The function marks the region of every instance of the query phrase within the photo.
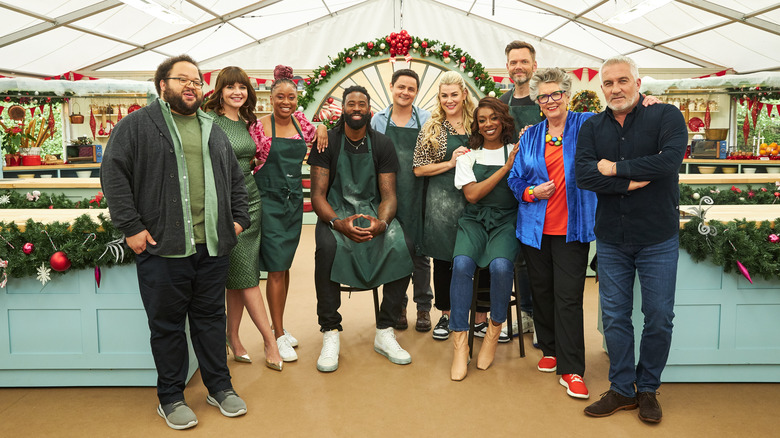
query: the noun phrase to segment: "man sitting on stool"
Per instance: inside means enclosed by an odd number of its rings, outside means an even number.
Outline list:
[[[386,136],[370,129],[370,98],[366,89],[360,86],[351,86],[344,91],[342,115],[335,128],[328,132],[330,147],[320,153],[313,147],[308,162],[311,166],[311,197],[313,208],[319,218],[315,231],[315,283],[318,319],[323,333],[323,345],[316,368],[325,373],[338,369],[339,333],[342,329],[339,309],[341,301],[340,284],[366,289],[383,285],[383,298],[376,324],[375,350],[397,364],[409,364],[412,357],[397,343],[393,328],[401,315],[402,301],[413,269],[411,241],[407,242],[400,224],[393,220],[397,204],[395,183],[398,161],[392,141]]]

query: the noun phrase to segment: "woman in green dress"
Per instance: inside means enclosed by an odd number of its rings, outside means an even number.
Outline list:
[[[451,371],[451,380],[461,380],[466,377],[469,351],[467,343],[468,317],[473,295],[473,278],[476,268],[490,268],[490,318],[482,346],[477,359],[477,368],[485,370],[492,364],[502,325],[507,318],[507,311],[513,285],[513,262],[521,249],[515,234],[518,202],[507,184],[507,176],[512,167],[518,148],[514,141],[513,121],[507,105],[495,98],[487,97],[479,101],[471,128],[472,134],[470,141],[471,151],[457,158],[454,185],[462,191],[468,202],[459,220],[453,256],[453,269],[450,296],[452,309],[450,327],[452,331],[454,355]]]
[[[251,318],[263,336],[266,356],[266,367],[282,371],[282,360],[271,329],[259,286],[260,272],[259,258],[261,215],[262,208],[261,197],[252,177],[252,164],[256,149],[256,145],[249,133],[249,128],[257,121],[254,113],[256,95],[247,75],[241,68],[232,66],[221,70],[217,79],[213,95],[206,105],[206,109],[212,111],[215,121],[227,134],[243,172],[249,197],[249,211],[252,225],[238,236],[238,243],[231,252],[226,295],[227,328],[226,339],[228,346],[233,349],[234,360],[251,364],[251,360],[239,337],[238,331],[245,306]]]
[[[260,118],[250,133],[257,144],[256,160],[259,164],[254,178],[263,200],[261,220],[262,244],[260,248],[260,269],[267,272],[266,293],[275,335],[280,353],[285,362],[298,360],[294,349],[299,342],[285,330],[283,318],[290,280],[290,269],[300,238],[302,227],[303,203],[302,174],[301,170],[308,146],[316,139],[319,151],[327,147],[327,128],[322,124],[315,129],[298,108],[296,84],[292,80],[293,76],[291,67],[279,65],[274,70],[274,81],[271,92],[272,113]]]

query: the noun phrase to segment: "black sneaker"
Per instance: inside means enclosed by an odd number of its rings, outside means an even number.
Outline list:
[[[482,338],[484,338],[486,334],[488,325],[487,322],[482,322],[480,323],[475,323],[474,328],[474,336]]]
[[[432,331],[432,335],[434,339],[439,340],[447,340],[449,337],[449,316],[445,314],[440,319]]]

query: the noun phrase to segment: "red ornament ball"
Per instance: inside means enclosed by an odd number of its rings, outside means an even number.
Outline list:
[[[421,44],[421,47],[426,48],[428,47],[428,45],[427,41],[423,41]]]
[[[334,100],[333,97],[329,97],[327,100],[327,101],[329,104],[333,103]]]
[[[460,62],[463,63],[467,62],[466,61],[466,57],[464,56],[463,56],[460,58]]]
[[[404,36],[404,37],[408,35],[408,31],[404,30],[401,30],[400,35]]]
[[[446,58],[447,57],[449,57],[449,51],[446,50],[442,52],[442,56]]]
[[[71,267],[71,262],[65,253],[61,251],[56,251],[50,258],[50,267],[56,271],[62,272],[65,271]]]
[[[768,237],[768,241],[772,243],[776,243],[780,242],[780,236],[779,236],[776,234],[770,234]]]
[[[368,42],[367,44],[367,48],[369,49],[373,49],[374,47],[374,43],[372,42]]]
[[[23,247],[23,253],[27,255],[31,254],[34,250],[34,246],[32,243],[28,242],[29,243],[25,243]]]
[[[349,64],[352,62],[352,58],[348,57],[346,57],[345,60],[346,63]]]
[[[391,48],[389,51],[390,56],[395,56],[396,54],[396,50],[395,48]]]
[[[385,39],[385,41],[389,43],[392,39],[394,37],[388,36]],[[393,34],[392,34],[393,36],[395,35]]]
[[[324,69],[320,71],[320,73],[321,77],[325,78],[327,74],[326,69],[325,71]]]
[[[774,196],[780,198],[780,192],[774,192]]]

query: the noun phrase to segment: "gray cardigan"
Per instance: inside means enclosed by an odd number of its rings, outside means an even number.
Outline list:
[[[147,252],[162,256],[184,255],[185,251],[185,230],[180,195],[180,179],[170,131],[165,121],[159,101],[155,102],[124,117],[114,128],[104,152],[100,173],[101,184],[114,225],[128,237],[147,229],[158,245],[147,245]],[[217,256],[228,255],[237,241],[233,224],[234,220],[246,230],[250,225],[248,210],[248,198],[243,175],[227,136],[215,123],[211,129],[208,143],[213,169],[218,202],[217,232],[219,241]]]

